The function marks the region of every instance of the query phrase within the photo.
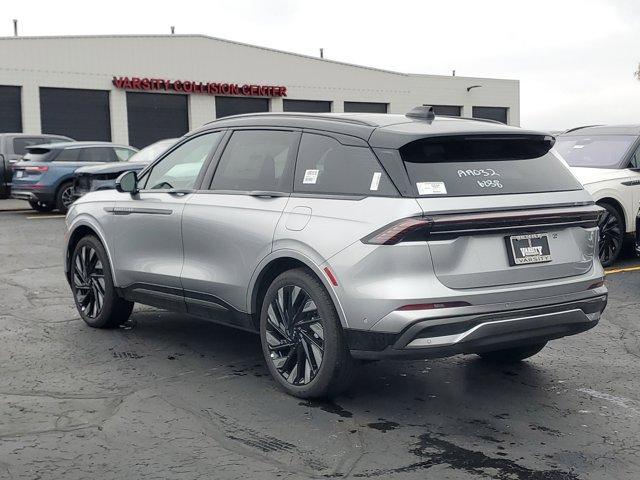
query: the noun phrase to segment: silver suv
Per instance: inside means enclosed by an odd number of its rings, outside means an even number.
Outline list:
[[[91,192],[73,204],[67,216],[65,271],[80,315],[90,327],[114,328],[127,320],[136,302],[194,315],[260,334],[264,357],[274,380],[290,394],[305,398],[336,394],[348,385],[357,361],[388,358],[428,358],[473,353],[497,362],[519,361],[540,351],[547,341],[595,327],[608,299],[598,253],[598,219],[601,211],[551,149],[555,139],[551,136],[485,121],[434,116],[431,107],[418,107],[405,116],[378,114],[251,114],[217,120],[189,134],[140,173],[128,172],[119,177],[116,190]]]

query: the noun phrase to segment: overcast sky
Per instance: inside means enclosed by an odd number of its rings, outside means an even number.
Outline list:
[[[403,72],[449,75],[454,68],[458,75],[519,79],[521,83],[521,125],[530,128],[561,129],[582,124],[640,122],[640,82],[633,76],[640,61],[640,0],[543,0],[531,1],[503,0],[384,1],[334,0],[311,1],[297,0],[228,0],[149,2],[112,0],[106,1],[68,1],[4,0],[0,17],[0,35],[13,35],[12,18],[19,18],[20,35],[43,35],[169,33],[170,25],[176,25],[176,33],[198,33],[310,55],[317,55],[319,47],[324,47],[326,58]]]

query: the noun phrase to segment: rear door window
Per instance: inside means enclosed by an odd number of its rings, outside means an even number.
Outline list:
[[[81,152],[78,158],[79,161],[88,162],[112,162],[117,160],[117,158],[113,148],[111,147],[90,147],[81,149]]]
[[[304,133],[301,141],[295,174],[294,191],[304,193],[370,196],[394,196],[398,193],[370,148],[366,147],[344,145],[334,138],[322,135]]]
[[[252,191],[267,191],[290,192],[291,177],[295,155],[295,149],[299,136],[299,132],[272,130],[241,130],[233,132],[226,146],[215,173],[211,186],[211,190]]]
[[[557,156],[548,150],[551,144],[547,137],[523,137],[505,138],[452,136],[445,138],[431,138],[414,141],[400,148],[400,155],[417,196],[461,196],[531,193],[574,190],[582,189],[580,184]]]

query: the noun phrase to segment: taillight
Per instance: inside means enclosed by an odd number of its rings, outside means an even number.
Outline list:
[[[364,243],[378,245],[393,245],[399,243],[410,234],[424,228],[428,230],[434,222],[431,218],[421,217],[409,217],[390,224],[376,231],[361,240]]]
[[[48,166],[27,166],[22,169],[28,172],[33,172],[40,173],[47,172],[49,168]]]

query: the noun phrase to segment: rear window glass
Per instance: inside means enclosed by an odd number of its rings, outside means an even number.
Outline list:
[[[606,168],[619,168],[624,158],[626,153],[635,141],[637,137],[629,135],[572,135],[558,137],[554,148],[565,160],[569,165],[577,167]]]
[[[52,142],[49,139],[41,137],[19,137],[13,139],[13,150],[15,154],[19,155],[23,155],[27,153],[27,147],[34,145],[44,144]]]
[[[50,149],[46,148],[29,148],[29,149],[22,159],[24,161],[32,161],[36,162],[49,161],[51,158],[50,152],[51,153]]]
[[[349,146],[343,145],[335,139],[326,136],[304,133],[301,141],[295,175],[294,190],[298,192],[324,194],[355,195],[373,196],[377,195],[394,196],[397,192],[371,150],[367,147]]]
[[[556,155],[548,151],[550,143],[545,137],[496,138],[492,137],[450,137],[443,139],[432,138],[415,141],[400,148],[400,154],[414,189],[418,196],[461,196],[530,193],[573,190],[578,190],[582,187],[569,170]]]

